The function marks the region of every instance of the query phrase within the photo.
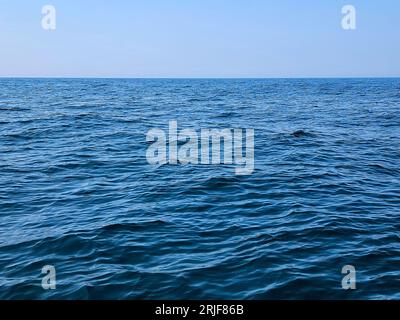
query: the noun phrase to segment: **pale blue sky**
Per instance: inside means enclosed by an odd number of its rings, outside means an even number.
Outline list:
[[[400,0],[350,0],[346,1],[330,0],[208,0],[110,0],[0,0],[0,76],[117,77],[337,77],[400,76]],[[47,4],[53,4],[57,10],[57,30],[45,32],[41,27],[41,7]],[[357,10],[357,30],[346,31],[341,28],[341,7],[347,4],[353,4]]]

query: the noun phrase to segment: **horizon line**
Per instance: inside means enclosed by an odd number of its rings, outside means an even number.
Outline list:
[[[151,80],[166,79],[164,80],[172,79],[181,80],[214,79],[216,80],[221,79],[243,80],[250,79],[315,79],[396,79],[400,78],[400,74],[399,76],[304,76],[282,77],[277,76],[267,77],[260,76],[250,77],[226,77],[222,76],[208,77],[177,77],[173,76],[165,77],[145,77],[123,76],[1,76],[0,74],[0,79],[126,79]]]

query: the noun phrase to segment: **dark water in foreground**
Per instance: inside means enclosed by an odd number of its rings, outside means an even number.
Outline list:
[[[292,80],[158,80],[0,79],[0,299],[18,298],[112,298],[226,298],[289,299],[312,298],[331,299],[400,298],[400,79]],[[167,128],[169,120],[177,120],[180,128],[255,128],[255,171],[250,176],[236,176],[232,166],[182,165],[149,166],[146,161],[146,132],[153,127]],[[41,288],[41,268],[47,264],[55,266],[57,274],[57,290],[46,291]],[[348,264],[355,266],[357,273],[357,289],[346,291],[341,288],[342,267]],[[303,134],[292,134],[303,129]]]

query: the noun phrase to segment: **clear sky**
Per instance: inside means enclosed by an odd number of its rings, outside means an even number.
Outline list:
[[[400,0],[171,0],[0,0],[0,76],[117,77],[339,77],[400,76]],[[341,26],[341,7],[347,4],[354,5],[357,11],[357,30],[343,30]],[[57,28],[53,31],[46,31],[41,28],[42,6],[47,4],[54,5],[57,11]]]

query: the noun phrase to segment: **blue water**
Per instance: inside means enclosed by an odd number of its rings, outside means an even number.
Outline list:
[[[0,299],[134,299],[168,298],[175,299],[221,298],[226,299],[400,299],[400,79],[196,80],[40,79],[0,79]],[[155,127],[166,129],[170,120],[177,120],[180,128],[255,128],[255,170],[250,176],[237,176],[231,165],[178,165],[150,166],[146,160],[146,132]],[[345,264],[356,267],[356,290],[343,290],[341,270]],[[56,290],[45,290],[41,287],[43,265],[53,265],[56,269]]]

